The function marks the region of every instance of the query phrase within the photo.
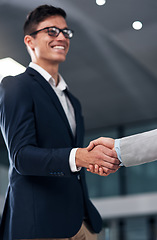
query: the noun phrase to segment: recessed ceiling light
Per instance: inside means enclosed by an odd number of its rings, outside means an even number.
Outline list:
[[[142,22],[138,21],[134,21],[136,22],[133,22],[132,27],[136,30],[140,30],[143,26]]]
[[[96,0],[96,4],[100,6],[104,5],[106,2],[106,0]]]

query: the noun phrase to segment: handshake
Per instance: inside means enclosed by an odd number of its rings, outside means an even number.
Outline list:
[[[107,176],[111,173],[113,173],[117,171],[120,167],[120,162],[117,156],[116,150],[115,152],[114,148],[114,144],[115,140],[111,138],[106,138],[102,137],[95,140],[91,141],[88,147],[86,148],[78,148],[75,158],[76,160],[76,166],[79,167],[84,167],[88,169],[86,170],[101,176]]]

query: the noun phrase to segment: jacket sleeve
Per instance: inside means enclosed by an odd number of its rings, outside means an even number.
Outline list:
[[[138,165],[150,162],[157,160],[157,129],[150,131],[134,135],[120,139],[120,144],[121,158],[123,163],[126,167]]]
[[[19,80],[19,81],[14,77],[6,77],[2,82],[0,88],[0,120],[1,130],[9,153],[9,157],[11,164],[16,170],[20,174],[24,175],[45,176],[70,176],[73,174],[70,170],[69,161],[69,155],[72,148],[61,148],[57,149],[53,148],[39,148],[37,142],[36,135],[35,116],[34,118],[32,96],[28,87],[24,87]]]

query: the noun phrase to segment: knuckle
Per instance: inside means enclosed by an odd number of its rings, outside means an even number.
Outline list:
[[[97,145],[96,148],[98,151],[102,150],[102,146],[101,145]]]
[[[113,157],[112,162],[113,164],[117,164],[117,160],[114,158]]]
[[[108,174],[112,171],[110,169],[106,169],[106,174]]]
[[[111,157],[115,159],[115,154],[113,150],[111,150],[110,155]]]
[[[112,162],[110,165],[111,170],[112,169],[114,169],[114,164]]]

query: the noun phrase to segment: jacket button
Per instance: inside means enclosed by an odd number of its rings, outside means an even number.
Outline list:
[[[77,175],[78,180],[80,180],[80,175]]]

